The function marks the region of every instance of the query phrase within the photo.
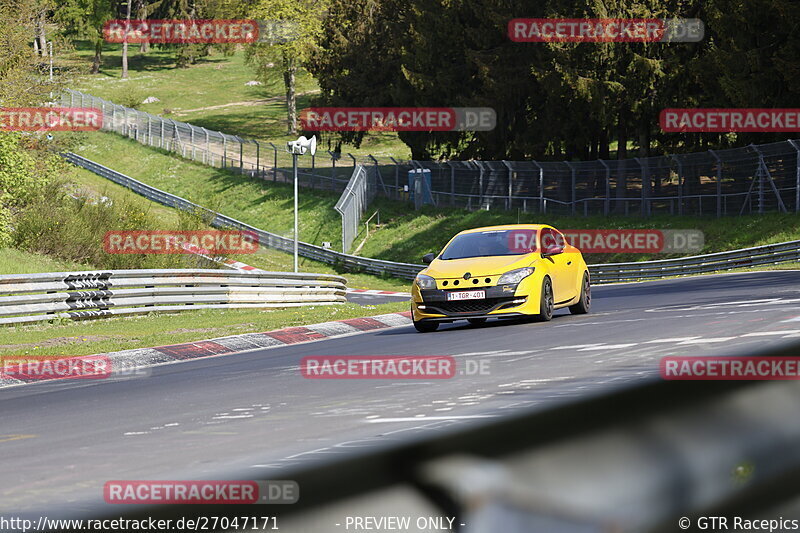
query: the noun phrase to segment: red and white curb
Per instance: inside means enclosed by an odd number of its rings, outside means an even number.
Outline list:
[[[259,272],[263,270],[239,261],[209,256],[206,251],[196,246],[189,244],[184,244],[183,248],[188,251],[194,254],[224,265],[230,268],[242,271],[255,271]],[[345,292],[349,293],[375,295],[386,295],[411,298],[411,293],[378,290],[362,289],[351,289],[347,288]]]
[[[411,298],[411,293],[378,290],[362,289],[346,289],[346,293],[360,294],[377,295],[386,295]]]
[[[270,348],[315,341],[377,330],[412,325],[411,315],[410,311],[334,321],[304,326],[290,327],[262,333],[251,333],[160,347],[133,349],[103,354],[111,359],[112,377],[122,376],[157,365],[258,349]],[[26,380],[0,376],[0,388],[20,384],[54,380],[60,378],[46,379],[39,378]]]
[[[209,255],[208,251],[190,243],[184,243],[182,247],[184,250],[209,260],[226,266],[233,269],[245,271],[262,271],[262,270],[242,262],[229,259],[223,259]]]

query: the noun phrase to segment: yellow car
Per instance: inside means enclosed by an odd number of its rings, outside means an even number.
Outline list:
[[[489,318],[510,318],[533,317],[549,322],[555,309],[566,307],[574,314],[588,313],[591,303],[590,277],[587,266],[580,251],[569,244],[562,234],[549,225],[518,224],[477,228],[461,232],[453,237],[438,256],[432,253],[424,255],[423,260],[428,266],[417,275],[412,287],[412,310],[414,326],[420,332],[434,332],[441,323],[464,319],[475,325],[483,323]]]

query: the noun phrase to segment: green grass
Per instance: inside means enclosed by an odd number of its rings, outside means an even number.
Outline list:
[[[418,262],[424,253],[440,250],[456,232],[475,227],[513,223],[547,223],[563,229],[699,229],[705,233],[705,253],[800,239],[800,216],[775,213],[720,218],[661,215],[648,218],[616,216],[575,217],[545,216],[504,210],[478,211],[427,206],[416,212],[405,203],[380,199],[370,206],[367,216],[379,209],[381,225],[377,229],[373,226],[359,255],[393,261]],[[94,132],[85,136],[77,151],[83,155],[150,184],[274,233],[291,235],[293,190],[288,185],[257,180],[194,163],[111,134]],[[303,188],[301,196],[301,240],[317,244],[330,240],[336,250],[341,248],[340,216],[333,210],[338,194]],[[587,261],[591,263],[645,260],[672,257],[664,254],[587,254]],[[363,230],[355,242],[356,247],[365,237]]]
[[[94,133],[84,137],[76,152],[147,183],[271,232],[291,237],[293,225],[293,188],[284,184],[258,181],[225,171],[190,162],[157,150],[146,148],[135,142],[110,134]],[[311,191],[304,189],[301,198],[300,236],[302,240],[317,243],[328,240],[341,247],[340,216],[332,209],[339,195],[323,191]],[[72,181],[95,194],[141,202],[167,223],[177,219],[177,212],[144,199],[127,189],[83,169],[77,169]],[[329,266],[300,257],[300,270],[308,272],[344,274],[348,281],[348,287],[403,291],[408,291],[408,281],[392,278],[382,278],[365,274],[337,272]],[[280,271],[292,271],[293,259],[290,254],[262,248],[257,254],[240,255],[233,258],[265,270]]]
[[[146,54],[140,54],[138,46],[132,46],[129,58],[129,79],[121,79],[121,45],[105,43],[101,72],[95,75],[87,74],[94,50],[85,42],[77,41],[73,52],[67,57],[67,63],[80,74],[69,87],[130,107],[150,96],[158,98],[161,102],[134,105],[139,110],[234,135],[282,144],[294,137],[287,134],[287,114],[282,73],[277,62],[266,79],[257,80],[253,67],[245,63],[244,52],[238,49],[232,56],[213,49],[211,55],[186,68],[175,68],[175,55],[173,51],[153,48]],[[360,148],[345,146],[341,151],[361,155],[373,154],[378,157],[410,158],[410,150],[394,132],[373,132],[366,136]],[[319,91],[316,81],[309,73],[301,69],[296,77],[297,105],[298,111],[311,106],[310,98]],[[333,136],[322,135],[320,150],[333,149]],[[246,86],[247,81],[260,80],[264,85]],[[320,157],[320,165],[324,164],[324,157]]]
[[[575,217],[541,215],[502,211],[469,211],[454,209],[436,209],[429,207],[419,211],[398,211],[394,202],[378,201],[370,207],[370,214],[376,209],[380,209],[381,227],[370,235],[361,251],[361,255],[388,260],[418,262],[423,254],[434,251],[438,252],[454,234],[465,229],[491,225],[521,223],[545,223],[561,229],[701,229],[705,235],[705,247],[701,253],[710,253],[800,239],[800,217],[793,214],[774,213],[720,218],[661,215],[648,218],[615,216]],[[636,261],[680,257],[680,254],[650,254],[629,253],[625,254],[586,254],[587,263],[597,263]],[[363,233],[357,241],[363,240]]]
[[[371,306],[349,304],[296,308],[261,310],[242,309],[222,310],[206,310],[178,313],[153,313],[141,316],[52,324],[45,323],[14,327],[1,328],[0,355],[86,355],[138,348],[159,346],[239,334],[269,331],[286,327],[388,313],[408,311],[408,302],[401,302]]]
[[[21,274],[27,274],[45,272],[65,272],[91,269],[92,267],[88,265],[66,261],[62,261],[45,255],[29,252],[11,248],[0,249],[0,275]]]

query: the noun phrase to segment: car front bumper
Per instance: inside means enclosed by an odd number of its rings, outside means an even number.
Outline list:
[[[412,307],[413,319],[418,322],[423,321],[450,322],[454,320],[476,318],[511,318],[535,314],[539,313],[539,304],[538,293],[532,301],[531,294],[526,294],[529,285],[524,281],[519,285],[506,285],[487,287],[479,287],[466,289],[434,289],[420,290],[415,284],[412,290]],[[448,300],[446,294],[466,290],[485,290],[485,298],[476,300]]]

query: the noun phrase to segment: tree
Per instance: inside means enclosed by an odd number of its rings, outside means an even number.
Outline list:
[[[117,10],[117,0],[63,0],[58,3],[54,13],[54,18],[61,26],[66,35],[90,40],[94,46],[94,54],[92,62],[91,73],[96,75],[100,71],[104,41],[103,27],[106,22],[112,19]]]
[[[123,39],[122,61],[122,68],[121,79],[128,79],[128,48],[127,31]],[[125,0],[126,9],[125,24],[127,28],[130,24],[131,18],[131,4],[132,0]]]
[[[251,45],[247,50],[247,59],[254,67],[260,77],[267,80],[270,71],[268,65],[279,60],[283,76],[287,106],[288,133],[294,136],[297,132],[296,87],[296,76],[298,69],[307,65],[322,31],[322,22],[326,7],[325,0],[255,0],[247,11],[247,16],[265,22],[269,25],[274,24],[280,34],[277,39],[267,36],[268,41]]]
[[[36,105],[41,105],[48,100],[49,94],[55,87],[44,74],[40,58],[30,44],[31,36],[35,34],[35,29],[42,19],[41,3],[31,0],[0,0],[0,63],[0,102],[5,107],[18,107]]]

